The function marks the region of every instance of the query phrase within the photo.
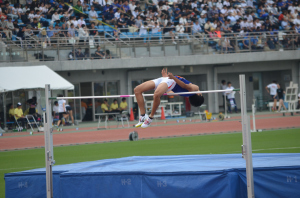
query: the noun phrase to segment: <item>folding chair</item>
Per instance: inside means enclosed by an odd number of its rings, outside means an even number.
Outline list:
[[[128,111],[122,111],[122,113],[121,114],[116,116],[117,118],[118,125],[117,126],[119,129],[119,124],[120,120],[122,123],[122,127],[126,127],[124,126],[124,122],[122,121],[127,121],[128,129],[129,127],[129,122],[128,115]]]

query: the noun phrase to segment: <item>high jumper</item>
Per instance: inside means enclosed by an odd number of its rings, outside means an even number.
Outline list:
[[[135,125],[135,127],[139,127],[146,128],[150,125],[154,117],[156,111],[160,103],[160,99],[163,94],[167,93],[171,93],[190,92],[200,91],[198,86],[190,82],[184,78],[179,76],[175,76],[171,73],[166,71],[168,70],[163,68],[162,72],[162,77],[152,80],[143,83],[134,88],[134,92],[140,111],[141,115],[138,124]],[[150,90],[155,90],[153,98],[153,103],[152,110],[149,116],[145,113],[145,105],[143,95],[143,93]],[[195,94],[194,92],[193,94],[189,94],[179,95],[185,97],[189,97],[189,101],[192,106],[198,107],[202,105],[204,101],[204,98],[201,93]]]

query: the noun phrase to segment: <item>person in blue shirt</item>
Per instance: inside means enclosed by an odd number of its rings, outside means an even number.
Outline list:
[[[123,5],[122,8],[122,10],[126,13],[129,9],[130,11],[130,8],[128,4],[128,1],[126,0]]]
[[[163,69],[161,73],[163,77],[152,80],[143,83],[135,87],[134,91],[137,102],[140,109],[141,115],[138,124],[134,125],[137,127],[147,128],[151,123],[156,111],[160,103],[160,99],[163,94],[167,93],[194,92],[200,91],[197,85],[193,84],[184,78],[179,76],[175,76],[171,73],[166,71],[168,69]],[[142,94],[150,90],[155,90],[153,98],[153,103],[152,110],[149,116],[146,115],[144,99]],[[180,96],[189,97],[189,101],[193,106],[198,107],[202,105],[204,101],[202,94],[190,93],[192,94],[180,94]]]
[[[107,13],[104,15],[106,23],[110,23],[110,24],[114,22],[114,13],[113,8],[110,8],[108,13]]]
[[[116,11],[121,8],[121,6],[118,1],[119,0],[115,0],[113,4],[112,4],[114,12],[118,12]]]

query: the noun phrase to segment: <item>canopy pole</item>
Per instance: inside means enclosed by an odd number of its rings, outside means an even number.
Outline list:
[[[45,150],[46,170],[46,192],[47,198],[53,198],[53,180],[52,167],[55,162],[54,160],[53,147],[53,134],[52,123],[51,104],[51,100],[49,100],[49,97],[51,97],[51,93],[50,86],[48,83],[46,86],[45,84],[45,90],[46,110],[46,114],[44,114],[44,128],[45,146]]]
[[[247,115],[246,91],[245,84],[245,75],[239,75],[240,86],[240,90],[241,110],[242,130],[243,141],[242,150],[242,156],[246,161],[246,170],[247,188],[247,192],[248,198],[255,198],[254,189],[253,173],[252,152],[251,138],[250,123],[250,116]]]

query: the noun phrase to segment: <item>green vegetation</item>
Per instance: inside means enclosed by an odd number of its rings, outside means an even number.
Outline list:
[[[241,153],[242,135],[241,133],[230,133],[228,134],[222,134],[208,135],[184,137],[161,139],[140,140],[135,142],[119,142],[73,146],[57,147],[54,148],[54,157],[57,165],[87,161],[92,161],[101,159],[116,158],[131,156],[167,155],[209,154]],[[300,129],[292,129],[288,130],[267,131],[258,133],[252,133],[252,145],[254,153],[300,153]],[[31,150],[25,150],[4,152],[0,152],[0,182],[0,197],[4,197],[4,175],[5,173],[22,171],[37,168],[44,167],[45,165],[44,149],[35,149]]]

